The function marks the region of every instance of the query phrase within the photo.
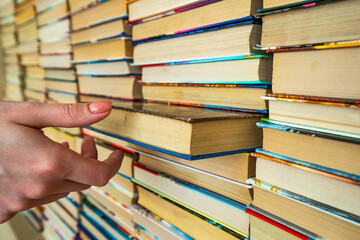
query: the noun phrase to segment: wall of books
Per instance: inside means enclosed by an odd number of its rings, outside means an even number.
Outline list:
[[[105,120],[83,128],[44,128],[45,135],[58,142],[68,142],[71,149],[81,153],[81,142],[88,136],[95,138],[100,160],[106,159],[113,150],[120,149],[126,153],[120,170],[105,187],[94,187],[82,192],[75,192],[60,200],[22,213],[33,227],[46,239],[127,239],[150,240],[191,239],[218,240],[247,239],[256,240],[323,239],[360,239],[360,233],[360,2],[356,0],[309,0],[305,1],[265,0],[61,0],[2,0],[0,4],[2,46],[4,55],[6,88],[5,100],[46,102],[54,104],[112,100],[112,113]]]

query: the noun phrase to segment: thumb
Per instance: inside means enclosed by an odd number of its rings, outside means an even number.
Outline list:
[[[90,125],[103,119],[109,115],[111,111],[112,105],[111,101],[99,101],[101,102],[72,104],[48,104],[38,103],[20,102],[22,103],[11,102],[7,113],[9,113],[10,120],[19,124],[37,128],[50,127],[80,127]]]

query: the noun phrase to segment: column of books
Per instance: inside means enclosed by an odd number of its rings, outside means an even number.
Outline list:
[[[35,6],[33,0],[27,0],[29,1],[24,1],[16,7],[16,18],[15,16],[16,29],[18,36],[19,41],[19,45],[17,51],[20,56],[21,64],[24,69],[24,77],[25,87],[24,92],[25,96],[28,101],[32,101],[45,102],[46,99],[45,86],[43,75],[44,70],[39,66],[39,54],[38,50],[39,46],[38,38],[37,21],[35,11]]]
[[[254,201],[248,211],[251,215],[250,222],[251,239],[358,239],[360,235],[360,189],[359,185],[360,175],[360,111],[359,107],[360,91],[359,71],[360,59],[360,2],[355,0],[343,1],[296,1],[290,5],[285,5],[288,1],[264,1],[264,9],[258,11],[263,20],[263,29],[262,44],[258,48],[274,53],[273,86],[273,93],[266,95],[265,99],[269,101],[269,117],[257,125],[264,131],[263,149],[257,149],[253,156],[257,157],[256,168],[256,178],[251,178],[248,182],[254,184]]]
[[[133,52],[131,44],[131,29],[126,22],[128,17],[127,6],[125,0],[113,0],[109,1],[70,1],[72,31],[70,35],[74,53],[74,62],[79,83],[80,101],[85,102],[100,100],[125,101],[130,104],[142,99],[141,87],[137,82],[141,72],[139,68],[131,66]],[[132,175],[132,163],[138,156],[137,152],[97,140],[98,155],[100,160],[106,159],[114,149],[120,148],[126,152],[120,170],[110,181],[107,185],[101,188],[95,187],[83,192],[86,198],[82,203],[82,210],[80,214],[80,221],[79,230],[81,239],[131,239],[136,236],[135,224],[133,222],[133,215],[129,207],[137,200],[137,194],[134,183],[131,181]],[[83,139],[79,137],[76,142],[77,152],[81,152],[81,144]],[[88,134],[83,132],[83,137]]]
[[[106,143],[114,147],[125,149],[128,169],[131,173],[127,174],[120,169],[118,176],[125,176],[137,185],[138,202],[129,207],[135,235],[138,239],[246,239],[249,235],[249,218],[246,205],[252,202],[252,186],[245,181],[254,175],[255,158],[249,154],[262,144],[262,133],[255,125],[268,112],[265,100],[261,99],[269,89],[271,78],[272,58],[253,50],[252,46],[260,43],[261,31],[260,21],[253,16],[257,9],[262,8],[262,1],[241,1],[237,0],[172,2],[139,0],[129,2],[129,22],[132,27],[132,42],[134,50],[133,66],[142,67],[141,85],[145,102],[124,101],[124,97],[112,95],[105,85],[106,78],[90,89],[89,79],[95,81],[94,76],[105,72],[88,64],[76,64],[77,71],[80,75],[80,67],[86,68],[92,76],[84,76],[84,81],[80,81],[81,100],[86,102],[111,96],[113,100],[113,110],[109,117],[98,123],[83,129],[83,135],[89,135],[103,141],[100,146]],[[114,214],[123,214],[113,201],[100,197],[111,195],[121,202],[127,191],[116,185],[115,177],[105,188],[92,188],[86,194],[91,204],[85,204],[90,208],[101,210],[101,203]],[[74,46],[75,61],[97,61],[95,66],[110,66],[109,59],[119,57],[113,49],[109,53],[104,46],[115,39],[104,40],[91,45],[79,45],[79,56]],[[103,232],[114,235],[116,230],[109,228],[111,221],[102,221],[93,214],[94,219],[103,224]],[[100,51],[109,55],[93,58]]]
[[[4,63],[5,87],[5,93],[4,98],[8,100],[19,101],[24,100],[23,89],[24,84],[23,81],[23,69],[20,63],[20,59],[17,52],[18,43],[18,39],[17,34],[15,28],[15,2],[12,0],[2,1],[0,13],[1,17],[1,38],[3,51]]]

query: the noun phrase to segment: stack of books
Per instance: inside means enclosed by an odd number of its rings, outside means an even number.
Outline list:
[[[47,102],[58,103],[73,103],[77,102],[78,90],[77,82],[74,69],[72,65],[72,49],[70,43],[70,38],[69,33],[71,29],[70,26],[70,20],[67,0],[60,0],[52,1],[38,0],[36,3],[37,19],[40,43],[40,65],[45,69],[43,77],[47,94]],[[79,134],[79,129],[76,133]]]
[[[18,50],[21,59],[21,63],[24,68],[25,94],[26,99],[29,101],[45,102],[46,98],[45,87],[45,83],[43,79],[44,71],[39,65],[40,64],[38,48],[39,48],[38,35],[37,22],[35,6],[35,1],[32,0],[24,1],[24,2],[17,6],[16,10],[17,10],[15,22],[16,24],[16,30],[18,34],[19,43]]]
[[[360,143],[360,82],[358,81],[360,58],[360,20],[357,13],[360,9],[359,1],[308,1],[296,2],[289,5],[281,5],[288,1],[265,1],[264,8],[258,11],[263,20],[263,36],[261,45],[255,48],[274,52],[273,93],[263,98],[269,101],[269,116],[257,125],[264,130],[263,149],[257,149],[253,156],[257,157],[256,168],[256,178],[251,178],[248,182],[254,184],[254,202],[248,211],[253,216],[250,220],[251,239],[302,239],[357,239],[360,235],[360,208],[358,202],[360,195],[360,167],[359,163]]]
[[[127,16],[127,8],[125,0],[114,0],[108,1],[95,2],[84,6],[70,3],[70,7],[73,12],[71,16],[72,22],[71,43],[74,50],[74,61],[79,82],[79,89],[81,96],[81,101],[91,101],[97,98],[136,100],[142,99],[141,88],[137,81],[140,74],[139,68],[130,66],[132,59],[133,51],[131,45],[131,30],[126,22]]]
[[[3,59],[4,63],[5,83],[5,94],[4,98],[8,100],[19,101],[24,101],[23,89],[24,85],[23,76],[23,69],[20,63],[20,59],[17,51],[18,49],[18,39],[15,27],[15,3],[13,0],[1,1],[0,11],[1,23],[1,38],[4,57]]]
[[[131,149],[139,153],[139,158],[133,165],[134,175],[132,181],[138,185],[139,197],[137,211],[150,213],[134,221],[142,238],[159,238],[165,234],[172,234],[168,230],[163,233],[154,229],[163,229],[162,222],[171,223],[174,228],[193,238],[206,239],[245,239],[249,234],[249,216],[245,213],[246,205],[252,202],[252,186],[245,183],[246,179],[254,175],[254,158],[248,154],[262,143],[262,136],[256,124],[267,110],[265,101],[259,98],[266,93],[271,80],[271,58],[266,55],[253,54],[252,45],[260,42],[261,26],[252,15],[259,6],[256,1],[192,1],[185,3],[168,3],[164,5],[140,0],[129,3],[129,21],[133,27],[134,65],[142,67],[143,71],[142,79],[144,102],[113,101],[113,111],[105,120],[83,129],[84,134],[91,135],[99,139]],[[145,94],[145,88],[153,93],[153,98]],[[158,216],[164,221],[154,221],[151,216]],[[152,74],[152,78],[145,85],[144,80]],[[204,96],[200,101],[193,101],[198,96]],[[141,35],[140,31],[156,31]],[[229,94],[237,98],[232,103]],[[246,76],[237,76],[244,71]],[[159,99],[167,94],[168,99]],[[229,111],[218,111],[219,107]],[[226,69],[233,71],[228,75]],[[211,69],[211,73],[203,70]],[[192,105],[197,107],[183,106]]]
[[[137,83],[141,72],[139,68],[130,66],[132,59],[131,30],[126,21],[128,17],[126,1],[122,0],[114,0],[110,1],[82,1],[70,1],[72,31],[70,35],[76,72],[79,82],[80,101],[85,102],[100,100],[123,100],[131,102],[142,99],[141,86]],[[83,209],[80,216],[81,220],[80,231],[82,238],[87,239],[99,238],[116,239],[122,238],[129,239],[136,236],[135,226],[132,220],[132,215],[129,207],[137,200],[137,193],[134,183],[131,182],[132,175],[132,161],[139,156],[133,151],[121,147],[125,152],[125,157],[121,168],[105,187],[99,188],[94,187],[84,192],[86,199],[83,204]],[[97,148],[99,152],[99,159],[104,160],[118,147],[101,142],[97,142]],[[77,137],[76,146],[80,153],[82,139]]]

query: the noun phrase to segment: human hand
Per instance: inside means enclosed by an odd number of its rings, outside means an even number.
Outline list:
[[[90,125],[103,119],[111,113],[111,102],[107,101],[85,104],[47,104],[23,102],[6,102],[0,101],[0,224],[10,219],[18,212],[40,205],[55,201],[66,196],[73,191],[85,190],[92,185],[103,186],[116,174],[121,165],[123,155],[123,151],[116,151],[111,154],[108,159],[102,162],[97,160],[96,148],[92,138],[86,138],[82,145],[82,154],[80,155],[70,149],[64,144],[56,143],[45,136],[40,129],[46,127],[78,127]]]

